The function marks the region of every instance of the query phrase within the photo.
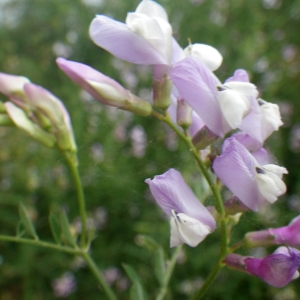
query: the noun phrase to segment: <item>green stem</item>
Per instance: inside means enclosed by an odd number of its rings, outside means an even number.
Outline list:
[[[103,289],[107,296],[110,300],[117,300],[117,299],[114,293],[111,289],[107,284],[102,274],[98,268],[93,260],[88,253],[83,253],[82,256],[85,260],[94,276],[95,276],[97,280]]]
[[[81,181],[78,170],[77,161],[77,157],[72,153],[63,152],[66,158],[74,180],[77,192],[77,197],[78,201],[79,211],[81,219],[81,228],[80,245],[83,250],[86,246],[86,240],[87,224],[87,220],[85,206],[85,200]]]
[[[186,144],[189,148],[191,153],[195,159],[199,168],[206,180],[211,190],[216,202],[216,208],[218,211],[220,216],[219,221],[220,219],[221,242],[220,251],[217,261],[214,266],[207,278],[205,282],[192,298],[193,300],[200,299],[205,293],[214,281],[220,270],[223,266],[222,262],[228,252],[228,240],[226,224],[225,211],[222,198],[218,186],[213,181],[208,171],[199,154],[199,150],[195,148],[190,138],[188,137],[173,123],[168,115],[164,116],[154,111],[153,115],[157,118],[168,124],[174,131]]]
[[[75,249],[67,246],[63,246],[51,243],[38,240],[36,240],[24,238],[10,236],[0,235],[0,241],[5,241],[19,243],[46,248],[55,250],[59,251],[64,252],[75,255],[81,255],[82,251],[81,249]]]
[[[180,253],[182,249],[182,245],[179,245],[174,253],[168,266],[168,267],[165,278],[164,277],[164,282],[160,289],[160,291],[157,297],[156,296],[156,300],[163,300],[167,292],[167,288],[172,274],[175,267],[176,262]]]

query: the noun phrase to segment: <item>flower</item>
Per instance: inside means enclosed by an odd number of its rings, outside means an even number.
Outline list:
[[[117,21],[102,15],[97,15],[90,25],[90,37],[97,45],[105,49],[117,57],[135,64],[156,65],[171,65],[173,57],[173,47],[178,53],[183,51],[172,38],[172,28],[168,21],[168,17],[163,7],[151,0],[143,0],[138,6],[134,13],[128,13],[126,20],[126,24]]]
[[[225,258],[224,262],[228,267],[249,273],[250,274],[258,277],[267,283],[273,286],[280,288],[285,286],[291,281],[299,277],[299,273],[297,270],[300,264],[300,253],[297,249],[284,247],[279,247],[275,252],[263,258],[250,257],[246,257],[236,254],[230,254]]]
[[[296,249],[293,248],[279,247],[273,254],[269,255],[264,258],[246,257],[236,254],[230,254],[225,258],[224,262],[227,266],[238,270],[243,271],[260,278],[267,283],[275,287],[280,288],[286,286],[290,281],[299,277],[299,273],[297,270],[300,264],[300,252]]]
[[[179,245],[185,243],[192,247],[196,246],[210,233],[214,230],[216,226],[215,221],[211,214],[205,207],[196,197],[190,188],[185,182],[180,173],[174,169],[170,169],[164,174],[155,176],[153,180],[147,178],[145,181],[149,186],[152,194],[160,208],[171,218],[171,231],[170,246],[174,247]]]
[[[99,101],[107,105],[113,106],[130,111],[143,116],[147,116],[151,114],[152,108],[148,102],[142,100],[131,93],[114,80],[101,73],[87,65],[73,61],[69,61],[63,58],[58,58],[56,61],[60,69],[76,83],[84,89]]]
[[[282,227],[276,228],[272,228],[265,230],[250,232],[246,234],[245,238],[245,242],[248,247],[254,247],[264,245],[284,244],[289,246],[296,247],[300,247],[300,216],[298,216],[292,220],[289,225]]]
[[[251,83],[234,81],[226,82],[222,85],[218,79],[206,65],[200,60],[195,57],[190,56],[175,64],[170,75],[181,96],[194,110],[200,117],[211,131],[218,136],[222,137],[231,130],[240,127],[243,119],[251,110],[251,99],[256,97],[258,93],[255,86]]]
[[[75,143],[69,115],[62,102],[47,90],[30,82],[30,80],[24,77],[0,73],[0,91],[12,101],[7,101],[5,104],[6,111],[16,126],[27,132],[30,136],[49,147],[53,147],[55,143],[61,150],[75,152],[77,148]]]
[[[281,178],[283,174],[287,174],[287,170],[283,167],[281,167],[271,164],[267,164],[260,166],[254,157],[250,154],[248,150],[235,139],[231,139],[223,150],[223,153],[214,160],[213,169],[218,178],[232,191],[234,195],[238,197],[246,206],[255,211],[257,211],[259,207],[267,201],[274,203],[278,197],[286,192],[286,187]]]

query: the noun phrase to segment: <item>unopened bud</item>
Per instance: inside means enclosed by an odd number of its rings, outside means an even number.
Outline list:
[[[236,196],[233,196],[233,197],[227,200],[224,204],[225,211],[227,215],[236,215],[236,214],[241,212],[245,212],[249,210],[249,208],[242,203]]]
[[[244,241],[243,245],[249,248],[264,246],[275,245],[276,243],[274,234],[272,234],[270,230],[261,230],[263,231],[250,232],[245,235]]]
[[[177,102],[177,124],[183,128],[184,129],[186,129],[191,125],[192,121],[192,109],[183,99],[179,99]]]
[[[162,80],[158,81],[159,80],[154,80],[153,83],[153,96],[154,106],[162,109],[165,110],[170,106],[171,102],[170,96],[171,94],[172,82],[170,78],[166,75],[165,75]]]
[[[55,136],[45,131],[38,126],[29,119],[24,111],[15,105],[11,102],[6,102],[5,105],[8,114],[17,127],[18,127],[24,131],[28,134],[34,139],[42,143],[48,147],[52,147],[55,145],[56,141]]]
[[[216,135],[205,126],[204,126],[193,136],[192,141],[194,145],[197,149],[204,149],[208,146],[214,142],[218,139],[218,136]]]

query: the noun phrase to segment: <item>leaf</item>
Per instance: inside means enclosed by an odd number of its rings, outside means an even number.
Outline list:
[[[49,222],[51,230],[53,237],[57,244],[61,244],[61,229],[59,225],[59,223],[57,219],[54,214],[55,213],[51,213],[49,216]]]
[[[28,212],[26,208],[22,202],[21,202],[19,206],[19,214],[22,223],[25,228],[26,232],[30,235],[35,239],[38,239],[38,237],[36,233],[35,229]]]
[[[60,214],[60,226],[62,231],[62,235],[64,240],[66,243],[67,244],[71,246],[76,246],[75,239],[71,234],[70,230],[70,226],[67,215],[66,214],[65,210],[62,210]]]
[[[166,265],[164,257],[164,253],[162,248],[160,245],[156,250],[154,254],[154,272],[156,277],[161,285],[163,285],[165,280],[166,269]]]
[[[123,267],[127,274],[131,280],[133,284],[130,290],[130,299],[133,300],[138,300],[136,299],[143,300],[147,300],[148,298],[148,297],[143,287],[139,277],[137,273],[135,271],[131,266],[126,264],[122,264]]]
[[[17,226],[17,230],[16,234],[18,238],[21,238],[25,233],[24,227],[22,222],[20,221],[19,221]]]

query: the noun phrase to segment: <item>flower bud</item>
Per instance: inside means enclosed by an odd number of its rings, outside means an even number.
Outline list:
[[[42,143],[46,146],[48,147],[52,147],[55,145],[56,141],[55,136],[52,134],[45,131],[38,126],[29,119],[24,111],[11,102],[6,102],[5,104],[6,110],[8,114],[17,127],[18,127],[24,131],[28,134],[34,139]]]
[[[205,126],[204,126],[193,136],[192,141],[194,145],[197,149],[204,149],[208,146],[214,142],[218,139],[218,136],[216,135]]]
[[[177,102],[177,117],[176,115],[178,125],[185,129],[189,128],[192,123],[192,109],[183,99],[179,99]]]
[[[165,75],[162,80],[158,80],[154,79],[153,84],[153,96],[154,106],[162,109],[165,110],[170,106],[171,102],[170,96],[171,94],[172,82],[170,78],[166,75]]]

